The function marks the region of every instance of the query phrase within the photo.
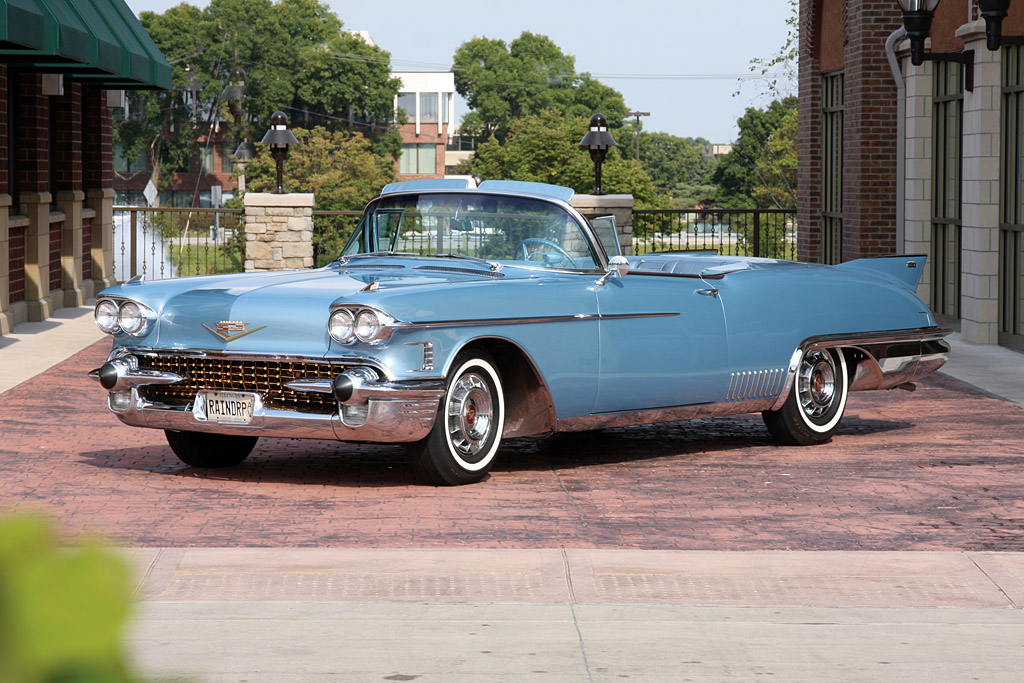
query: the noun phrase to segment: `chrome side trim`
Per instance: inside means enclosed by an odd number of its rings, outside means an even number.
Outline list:
[[[473,326],[534,324],[590,321],[595,320],[611,320],[645,318],[672,317],[681,315],[677,312],[658,312],[656,313],[617,314],[604,315],[598,314],[582,314],[559,316],[547,316],[512,318],[480,319],[449,320],[441,321],[399,324],[399,327],[421,329]]]
[[[765,398],[775,398],[782,389],[786,374],[786,368],[775,368],[762,370],[731,373],[730,385],[726,395],[726,402]]]

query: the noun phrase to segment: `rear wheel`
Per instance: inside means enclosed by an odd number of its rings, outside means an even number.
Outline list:
[[[502,382],[493,360],[482,351],[470,354],[461,354],[453,364],[434,426],[426,438],[408,447],[416,472],[427,482],[438,485],[459,485],[477,482],[483,479],[493,464],[502,436],[505,408]]]
[[[257,443],[258,437],[237,436],[184,431],[165,430],[165,436],[174,453],[182,462],[193,467],[214,468],[222,468],[236,466],[246,459]]]
[[[828,442],[836,430],[845,410],[848,393],[848,375],[846,361],[840,349],[813,349],[804,354],[801,360],[793,386],[782,408],[776,411],[763,411],[762,415],[768,430],[778,442],[787,445],[814,445]]]

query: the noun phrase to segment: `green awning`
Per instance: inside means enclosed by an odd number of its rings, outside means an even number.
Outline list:
[[[102,87],[119,89],[171,87],[171,67],[123,0],[0,0],[2,23],[0,27],[0,63],[15,64],[34,71],[64,73],[67,77]]]

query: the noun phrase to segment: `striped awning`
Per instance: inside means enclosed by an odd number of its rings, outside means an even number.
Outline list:
[[[171,85],[171,66],[123,0],[0,0],[0,62],[44,73],[63,73],[67,77],[105,88],[122,89],[169,89]]]

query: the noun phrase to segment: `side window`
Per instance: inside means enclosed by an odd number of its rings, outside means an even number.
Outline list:
[[[621,244],[619,240],[616,223],[614,215],[591,217],[590,222],[601,243],[609,257],[618,255],[622,255]]]

